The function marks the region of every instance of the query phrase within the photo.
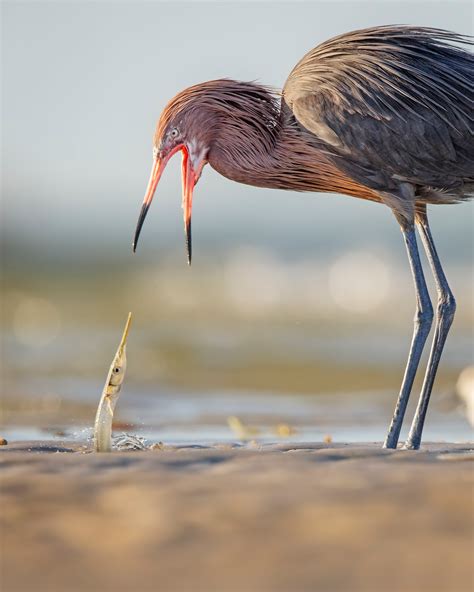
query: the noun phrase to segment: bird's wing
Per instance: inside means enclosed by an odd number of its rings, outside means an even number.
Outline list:
[[[438,187],[457,186],[464,178],[474,177],[473,73],[474,55],[451,43],[473,43],[470,39],[447,31],[405,26],[387,26],[353,32],[331,39],[312,50],[295,66],[284,86],[283,98],[300,124],[315,135],[324,145],[326,150],[349,175],[368,186],[381,191],[391,191],[401,182]]]

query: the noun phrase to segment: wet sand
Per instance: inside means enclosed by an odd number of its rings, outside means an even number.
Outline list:
[[[302,592],[329,591],[465,592],[472,591],[474,452],[469,445],[427,444],[422,451],[382,451],[379,445],[323,444],[172,447],[141,452],[88,453],[77,443],[21,442],[0,448],[2,504],[2,591],[136,591]]]

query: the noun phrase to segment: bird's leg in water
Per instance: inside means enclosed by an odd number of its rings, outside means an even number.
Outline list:
[[[417,245],[414,224],[406,225],[402,224],[401,228],[404,236],[411,269],[415,284],[417,305],[414,322],[414,331],[408,359],[402,384],[390,427],[384,443],[384,448],[396,448],[398,441],[407,405],[419,363],[426,340],[430,331],[433,317],[433,310],[425,280]]]
[[[423,384],[420,397],[405,447],[409,449],[418,449],[420,445],[423,427],[434,381],[445,342],[455,314],[456,303],[447,281],[436,250],[425,211],[417,216],[417,225],[434,277],[438,295],[435,332]]]

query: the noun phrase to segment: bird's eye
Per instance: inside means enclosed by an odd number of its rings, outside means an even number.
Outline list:
[[[115,367],[113,371],[116,374],[120,373],[120,369],[121,371],[120,367]]]
[[[170,133],[170,137],[172,138],[176,138],[178,136],[179,132],[177,128],[173,128]]]

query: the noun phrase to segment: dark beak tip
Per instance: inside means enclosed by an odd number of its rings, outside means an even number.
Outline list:
[[[150,204],[145,202],[142,207],[136,227],[134,239],[132,243],[132,249],[135,254],[138,243],[139,238],[144,221],[149,208]]]
[[[188,266],[191,266],[192,256],[192,242],[191,225],[191,221],[189,220],[185,227],[186,248],[187,256]]]

